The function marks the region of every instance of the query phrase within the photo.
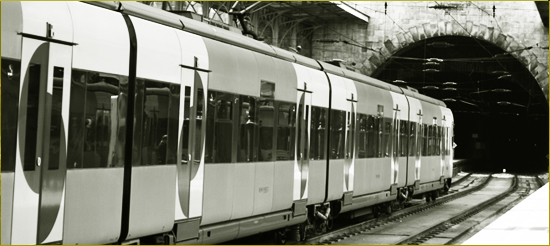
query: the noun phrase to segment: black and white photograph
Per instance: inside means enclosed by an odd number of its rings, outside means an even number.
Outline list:
[[[4,163],[1,167],[1,245],[283,245],[549,245],[549,1],[1,1],[1,143]]]

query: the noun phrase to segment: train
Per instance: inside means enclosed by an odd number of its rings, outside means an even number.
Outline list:
[[[1,1],[2,151],[4,156],[1,168],[2,213],[1,244],[216,244],[261,233],[272,233],[280,240],[298,240],[328,229],[337,216],[376,214],[398,208],[415,196],[432,200],[449,188],[452,175],[453,114],[443,102],[326,62],[319,61],[253,39],[240,33],[134,2]]]

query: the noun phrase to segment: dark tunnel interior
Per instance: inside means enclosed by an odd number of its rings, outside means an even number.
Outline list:
[[[480,172],[502,172],[503,168],[508,172],[522,174],[548,172],[548,127],[548,103],[539,84],[523,63],[509,53],[520,52],[525,49],[534,49],[543,47],[527,47],[507,52],[499,47],[485,41],[467,37],[447,36],[431,38],[417,42],[399,51],[392,56],[373,73],[373,77],[386,81],[399,86],[413,88],[426,95],[443,101],[453,111],[455,123],[454,140],[456,144],[455,159],[467,159],[464,163],[466,170]]]

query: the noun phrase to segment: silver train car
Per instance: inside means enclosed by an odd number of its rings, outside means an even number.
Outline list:
[[[1,1],[2,129],[3,162],[1,166],[2,207],[1,244],[120,244],[135,243],[214,244],[273,230],[282,238],[296,231],[301,239],[313,231],[324,231],[334,217],[345,213],[365,214],[391,210],[415,196],[434,198],[449,187],[452,174],[452,149],[453,115],[443,102],[319,61],[277,48],[230,31],[133,2],[23,2]]]

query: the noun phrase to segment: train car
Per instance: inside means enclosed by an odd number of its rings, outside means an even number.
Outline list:
[[[452,171],[452,113],[442,102],[372,78],[265,44],[237,33],[133,2],[11,2],[2,2],[2,126],[4,162],[2,166],[2,244],[214,244],[266,232],[273,233],[278,240],[297,240],[329,229],[334,218],[343,214],[360,215],[385,211],[400,207],[415,195],[435,200],[439,192],[449,188]]]

